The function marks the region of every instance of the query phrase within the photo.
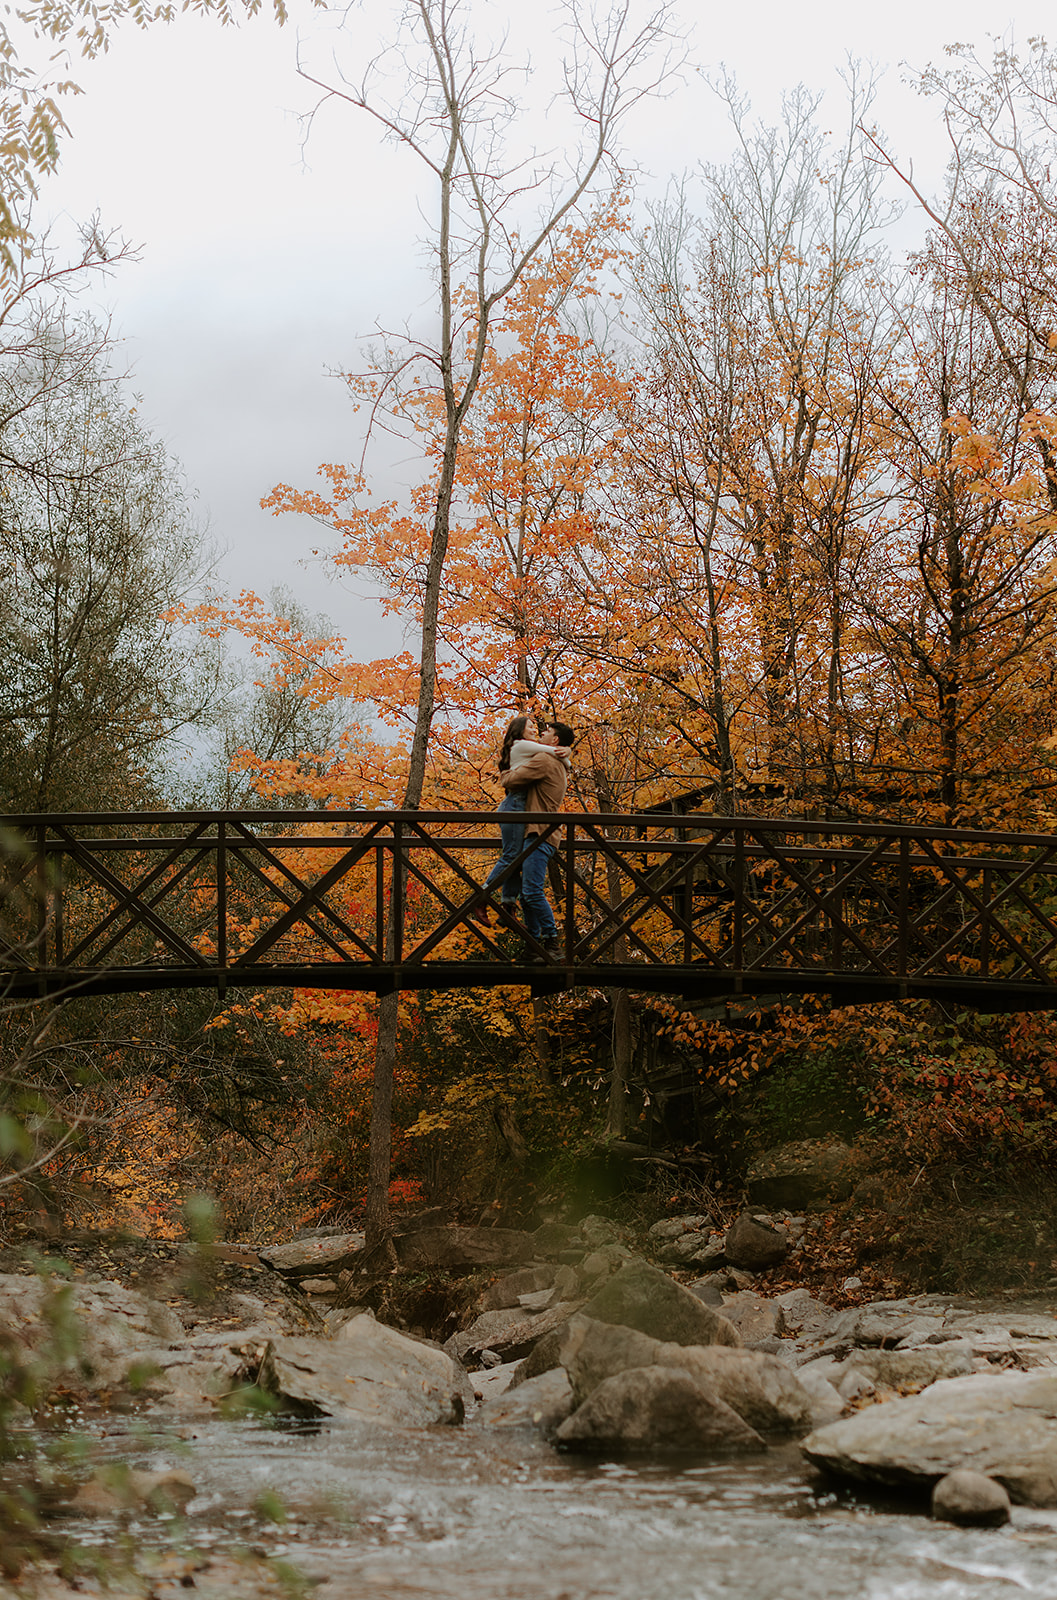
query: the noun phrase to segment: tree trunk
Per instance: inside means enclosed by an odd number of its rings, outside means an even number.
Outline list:
[[[627,1116],[627,1087],[630,1076],[632,1053],[631,1016],[628,990],[621,988],[608,990],[613,1010],[612,1029],[612,1057],[606,1130],[606,1138],[621,1138],[626,1134]]]

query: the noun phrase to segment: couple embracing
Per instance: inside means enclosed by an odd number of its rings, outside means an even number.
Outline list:
[[[519,869],[515,869],[501,885],[502,908],[512,915],[520,897],[526,931],[551,959],[562,958],[555,917],[545,891],[548,866],[555,846],[539,836],[543,825],[533,822],[533,814],[557,812],[564,802],[570,771],[570,757],[575,735],[571,728],[560,722],[537,722],[531,715],[520,715],[509,722],[499,760],[499,776],[507,792],[499,807],[502,851],[484,885],[487,892],[523,851],[526,836],[537,836],[537,842]],[[482,905],[472,914],[485,923],[490,920],[487,909]]]

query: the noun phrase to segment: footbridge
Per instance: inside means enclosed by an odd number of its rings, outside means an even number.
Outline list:
[[[216,989],[286,987],[375,991],[529,985],[536,994],[583,986],[623,987],[695,998],[821,992],[844,1004],[910,996],[945,999],[989,1010],[1057,1007],[1057,837],[782,818],[569,813],[544,818],[554,852],[549,875],[562,948],[552,960],[492,903],[490,924],[478,920],[482,882],[500,849],[495,811],[255,811],[11,816],[0,827],[0,991],[10,1000],[193,987]]]

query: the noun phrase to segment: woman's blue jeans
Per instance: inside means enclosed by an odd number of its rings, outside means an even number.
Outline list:
[[[524,844],[525,823],[504,820],[504,813],[525,813],[527,790],[510,790],[499,806],[502,847],[501,854],[485,880],[484,889],[489,889],[505,869],[513,863],[521,852]],[[501,898],[504,905],[510,906],[516,903],[521,893],[521,870],[517,869],[501,885]]]

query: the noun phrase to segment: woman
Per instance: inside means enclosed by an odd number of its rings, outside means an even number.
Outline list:
[[[524,812],[527,792],[525,788],[509,788],[499,807],[502,851],[483,886],[488,892],[508,867],[512,865],[523,850],[525,823],[508,816]],[[525,714],[512,718],[506,730],[498,763],[500,775],[517,769],[541,751],[568,760],[570,749],[563,747],[555,748],[539,743],[526,735],[539,732],[535,717]],[[521,873],[518,867],[503,882],[501,888],[501,906],[509,914],[516,908],[521,891]],[[492,921],[487,907],[481,903],[469,914],[486,925]]]

